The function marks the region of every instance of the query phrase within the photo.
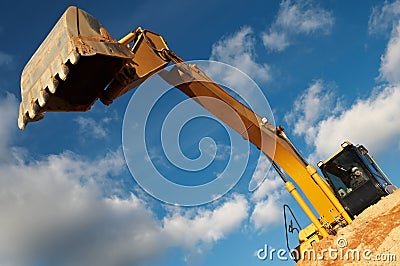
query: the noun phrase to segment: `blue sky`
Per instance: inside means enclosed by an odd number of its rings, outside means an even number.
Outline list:
[[[218,1],[175,1],[121,1],[117,4],[103,1],[19,1],[0,3],[0,112],[0,261],[1,265],[263,265],[293,265],[292,261],[259,261],[254,253],[266,244],[276,249],[286,248],[282,204],[290,204],[303,227],[309,222],[286,192],[280,179],[272,171],[257,191],[249,192],[248,185],[252,177],[261,178],[268,172],[268,164],[263,157],[258,165],[259,153],[250,147],[248,164],[238,184],[225,196],[211,203],[195,207],[179,207],[162,203],[149,195],[136,184],[126,164],[122,149],[122,130],[125,111],[133,93],[127,93],[108,108],[97,102],[88,113],[48,113],[43,121],[29,124],[23,132],[17,128],[17,115],[20,98],[20,74],[25,64],[68,5],[76,5],[96,17],[116,39],[139,26],[162,34],[171,49],[186,60],[215,60],[237,67],[255,81],[269,102],[276,124],[284,126],[289,136],[304,156],[312,163],[328,158],[345,139],[365,145],[395,184],[399,185],[398,157],[400,153],[400,119],[398,115],[400,103],[400,1],[352,1]],[[211,164],[202,171],[186,171],[173,166],[163,153],[160,138],[162,115],[187,98],[173,89],[162,99],[149,118],[152,126],[145,129],[149,158],[168,179],[185,184],[194,185],[212,180],[229,164],[229,141],[226,130],[216,121],[209,118],[195,119],[183,127],[179,139],[183,154],[192,160],[202,155],[198,145],[206,137],[213,139],[216,154]],[[227,83],[244,87],[234,75],[221,75]]]

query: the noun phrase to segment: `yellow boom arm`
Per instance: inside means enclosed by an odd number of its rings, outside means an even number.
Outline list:
[[[19,116],[19,128],[24,129],[27,123],[43,118],[45,112],[58,111],[87,111],[98,98],[105,104],[110,104],[115,99],[143,82],[155,73],[159,73],[162,78],[171,84],[181,84],[176,87],[193,99],[256,146],[268,157],[283,169],[301,189],[320,217],[317,217],[302,198],[292,183],[287,180],[286,187],[299,203],[312,222],[321,237],[335,233],[335,226],[350,223],[351,219],[325,181],[319,176],[314,167],[308,164],[300,155],[288,139],[281,127],[276,128],[237,100],[215,83],[202,71],[194,65],[187,64],[169,49],[162,37],[155,33],[140,29],[135,30],[118,42],[112,38],[97,20],[87,13],[75,7],[69,7],[25,67],[21,77],[21,93],[22,99]],[[211,98],[217,100],[230,108],[222,108],[213,101],[207,101]],[[169,71],[163,69],[171,62],[176,65]]]
[[[305,203],[299,201],[299,196],[295,197],[320,233],[323,237],[327,235],[327,230],[331,230],[335,224],[345,221],[350,224],[351,219],[327,184],[318,174],[315,168],[305,161],[290,142],[281,127],[276,128],[271,124],[263,122],[262,118],[233,97],[211,79],[200,69],[195,65],[186,64],[181,58],[169,50],[161,36],[139,29],[119,41],[125,44],[133,42],[132,50],[135,54],[130,67],[134,67],[136,73],[141,72],[141,76],[149,76],[143,69],[148,69],[153,73],[164,68],[167,62],[172,61],[176,66],[169,71],[164,70],[158,73],[163,79],[173,85],[178,84],[176,87],[203,106],[207,110],[251,142],[268,157],[279,165],[299,186],[320,216],[318,221]],[[138,79],[145,81],[140,77],[129,79],[125,78],[122,82],[120,78],[113,81],[105,92],[107,100],[102,102],[110,102],[130,89],[138,85]],[[214,101],[206,100],[210,98],[223,102],[229,108],[225,108],[221,105],[216,106]],[[291,194],[297,193],[292,185],[287,184],[288,189]],[[236,121],[239,115],[241,121]],[[140,54],[142,50],[146,55]],[[158,66],[153,63],[159,62]],[[151,67],[146,66],[150,63]]]

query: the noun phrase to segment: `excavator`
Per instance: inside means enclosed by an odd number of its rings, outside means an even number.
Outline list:
[[[134,30],[118,41],[91,15],[72,5],[64,13],[23,69],[21,77],[21,101],[18,120],[18,126],[22,131],[29,122],[37,121],[43,118],[46,112],[59,112],[88,111],[98,99],[107,106],[117,98],[141,84],[153,75],[157,74],[169,84],[180,84],[175,87],[200,104],[216,117],[236,131],[263,152],[270,160],[284,182],[287,190],[294,198],[312,223],[298,232],[299,245],[297,249],[300,254],[325,237],[337,234],[338,230],[348,225],[366,208],[379,201],[382,197],[392,193],[396,188],[363,146],[353,144],[347,141],[343,142],[338,152],[328,159],[317,163],[323,178],[314,166],[310,165],[291,142],[281,126],[276,127],[244,105],[211,79],[195,65],[187,63],[172,51],[161,36],[153,32],[139,28]],[[230,110],[218,108],[211,101],[202,101],[207,96],[227,104]],[[171,70],[166,70],[167,66],[173,64]]]

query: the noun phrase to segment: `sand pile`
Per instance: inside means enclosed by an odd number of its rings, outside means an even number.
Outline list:
[[[336,236],[330,236],[314,245],[314,249],[305,254],[305,259],[295,266],[322,265],[384,265],[400,265],[400,190],[397,191],[391,195],[384,197],[381,201],[365,210],[354,220],[352,224],[340,230]]]

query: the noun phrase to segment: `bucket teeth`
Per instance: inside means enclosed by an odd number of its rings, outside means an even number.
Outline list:
[[[36,101],[29,104],[28,109],[28,114],[30,119],[35,119],[35,117],[38,113],[39,115],[40,110],[40,106],[36,103]]]
[[[69,7],[64,13],[27,63],[21,75],[21,103],[18,121],[18,126],[22,129],[26,128],[26,124],[41,119],[46,112],[63,112],[86,111],[90,109],[101,93],[125,64],[132,60],[134,55],[130,48],[114,39],[93,16],[75,7]]]
[[[40,107],[44,107],[44,106],[47,102],[50,96],[48,92],[45,90],[41,90],[39,94],[39,96],[37,100]]]
[[[76,65],[78,62],[80,58],[80,56],[77,52],[73,51],[75,52],[72,52],[69,58],[69,61],[72,63],[70,64]]]
[[[50,80],[49,85],[48,83],[47,87],[52,94],[54,94],[56,91],[57,87],[59,83],[59,82],[55,77],[51,77]]]
[[[23,108],[21,104],[20,107],[20,111],[18,119],[18,127],[22,130],[23,130],[28,122],[28,118],[25,113],[21,112],[23,111]]]
[[[64,64],[62,64],[59,72],[58,73],[59,76],[61,80],[65,81],[69,72],[69,70],[68,66],[67,66]]]

